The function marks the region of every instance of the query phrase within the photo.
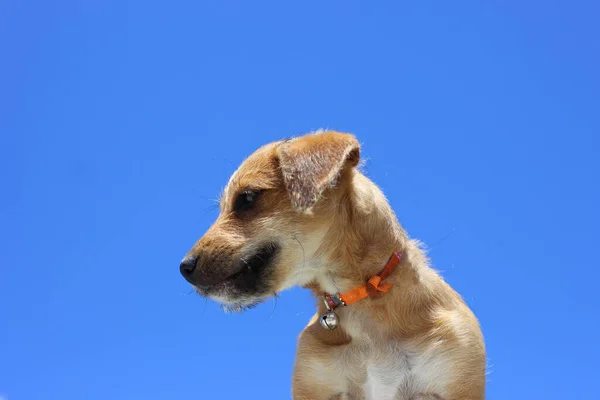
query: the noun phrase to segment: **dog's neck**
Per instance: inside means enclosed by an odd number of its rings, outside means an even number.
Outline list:
[[[340,205],[331,211],[335,213],[332,224],[321,249],[327,261],[317,279],[308,286],[318,298],[318,306],[320,314],[326,310],[322,300],[324,294],[343,293],[365,284],[369,278],[379,274],[394,251],[402,253],[402,260],[395,270],[385,281],[393,285],[392,289],[377,300],[365,299],[339,310],[343,328],[346,320],[354,321],[354,330],[364,330],[355,324],[365,312],[369,313],[378,312],[384,314],[392,312],[391,309],[406,308],[408,288],[424,280],[430,283],[436,280],[434,272],[426,267],[427,261],[425,255],[416,242],[410,240],[398,221],[382,192],[367,178],[355,171],[347,188],[348,193],[340,193]],[[428,299],[419,295],[411,297],[411,301],[423,302]]]
[[[371,277],[381,272],[390,256],[395,251],[403,253],[410,252],[410,240],[398,221],[393,211],[384,195],[375,184],[359,172],[352,170],[347,178],[347,185],[337,192],[337,198],[332,198],[330,203],[335,205],[326,212],[333,217],[319,252],[324,255],[328,265],[324,269],[325,275],[331,278],[334,288],[328,287],[318,288],[323,291],[334,290],[345,291],[364,284]],[[324,286],[332,286],[324,282]]]

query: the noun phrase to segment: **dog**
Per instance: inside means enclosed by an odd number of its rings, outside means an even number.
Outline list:
[[[294,400],[364,399],[369,400],[484,400],[486,355],[482,332],[477,318],[462,299],[428,264],[428,259],[419,242],[409,238],[381,190],[360,171],[361,151],[356,135],[334,131],[319,131],[264,145],[250,155],[232,175],[220,199],[220,214],[214,223],[196,243],[180,264],[180,272],[199,294],[217,301],[228,311],[243,311],[292,286],[306,287],[315,294],[317,311],[299,336],[291,392]]]

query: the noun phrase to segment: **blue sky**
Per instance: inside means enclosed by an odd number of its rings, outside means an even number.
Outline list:
[[[194,295],[177,270],[179,261],[217,215],[213,201],[239,162],[262,143],[323,127],[355,133],[362,142],[367,174],[383,188],[406,230],[429,245],[433,265],[463,296],[481,320],[489,355],[488,399],[580,399],[596,395],[598,348],[598,273],[600,86],[599,3],[591,1],[437,2],[364,2],[348,1],[258,2],[226,0],[156,2],[122,1],[3,2],[0,8],[0,168],[3,188],[0,200],[0,396],[9,400],[154,399],[288,399],[296,336],[313,312],[310,293],[296,288],[246,314],[224,315],[217,306]]]

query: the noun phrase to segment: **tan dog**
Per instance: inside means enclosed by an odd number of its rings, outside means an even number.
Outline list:
[[[360,146],[353,135],[334,132],[318,132],[293,139],[267,144],[251,155],[232,176],[223,194],[220,214],[216,221],[190,251],[180,266],[181,272],[200,294],[219,301],[226,309],[240,311],[256,304],[276,293],[295,285],[310,288],[318,299],[317,312],[300,335],[292,391],[294,400],[368,399],[373,400],[403,399],[484,400],[485,380],[485,348],[477,319],[461,299],[428,264],[428,260],[416,241],[409,239],[381,191],[356,168],[360,157]],[[388,263],[382,282],[377,277]],[[329,309],[336,314],[321,318]],[[337,322],[339,326],[333,330],[326,329]]]

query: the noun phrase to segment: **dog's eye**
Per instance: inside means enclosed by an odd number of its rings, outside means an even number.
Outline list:
[[[252,208],[255,204],[260,194],[260,191],[254,190],[246,190],[239,195],[236,200],[234,206],[234,211],[239,212],[247,211]]]

